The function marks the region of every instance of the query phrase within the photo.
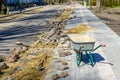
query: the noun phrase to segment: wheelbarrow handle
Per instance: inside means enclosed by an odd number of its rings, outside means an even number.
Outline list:
[[[101,47],[106,47],[106,45],[101,45]]]
[[[94,48],[92,52],[101,47],[106,47],[106,45],[101,45],[97,46],[95,49]]]

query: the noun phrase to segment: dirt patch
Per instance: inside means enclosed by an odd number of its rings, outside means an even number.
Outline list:
[[[93,10],[90,10],[98,17],[106,24],[114,31],[119,35],[120,35],[120,26],[119,28],[120,24],[120,8],[106,8],[102,9],[102,12],[100,13],[96,13],[94,7]]]

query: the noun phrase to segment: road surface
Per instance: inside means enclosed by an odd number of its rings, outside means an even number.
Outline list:
[[[8,17],[2,19],[1,17],[0,22],[0,54],[10,54],[9,49],[16,46],[15,43],[16,42],[18,41],[23,42],[26,44],[30,45],[32,42],[37,40],[38,39],[34,36],[40,33],[42,31],[48,30],[49,26],[47,25],[49,25],[49,21],[52,17],[57,11],[58,10],[62,8],[64,6],[58,5],[49,5],[47,6],[43,6],[41,9],[41,6],[39,10],[38,8],[35,10],[30,11],[23,13],[14,15],[17,17],[13,17],[13,15],[11,19],[11,17],[12,16]],[[4,20],[5,19],[7,20]]]

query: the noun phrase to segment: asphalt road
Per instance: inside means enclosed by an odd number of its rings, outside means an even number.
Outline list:
[[[24,42],[24,43],[29,45],[33,42],[37,40],[38,39],[34,36],[36,35],[42,31],[47,30],[49,28],[48,23],[49,21],[56,12],[58,10],[64,6],[58,5],[54,6],[50,5],[42,7],[45,9],[36,12],[32,12],[32,11],[25,13],[23,13],[20,15],[24,17],[20,18],[19,17],[14,19],[14,18],[8,21],[4,20],[6,21],[1,20],[3,21],[0,23],[0,54],[1,54],[5,55],[10,53],[9,50],[11,48],[16,46],[15,43],[17,41]]]

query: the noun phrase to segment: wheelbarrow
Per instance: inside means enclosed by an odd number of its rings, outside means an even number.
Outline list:
[[[82,60],[82,57],[83,53],[87,53],[86,54],[88,58],[89,64],[93,66],[95,65],[95,63],[92,52],[93,52],[99,48],[101,47],[105,47],[105,45],[98,45],[98,46],[94,48],[95,42],[95,40],[89,35],[87,35],[83,34],[85,35],[77,34],[69,34],[67,35],[71,41],[72,44],[71,44],[73,48],[76,53],[76,56],[77,66],[79,66]]]

